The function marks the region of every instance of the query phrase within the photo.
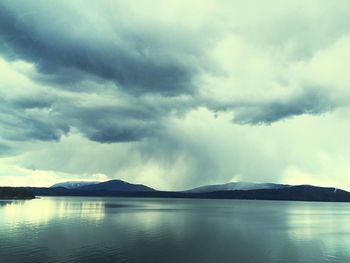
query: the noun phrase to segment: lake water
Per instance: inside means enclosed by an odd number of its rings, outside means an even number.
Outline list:
[[[293,263],[302,262],[350,262],[350,204],[332,203],[221,200],[153,199],[113,198],[43,197],[39,199],[26,201],[0,201],[0,262],[8,263],[17,262],[21,263],[30,262],[91,262],[95,263],[112,262],[157,262],[168,263],[177,262],[184,263],[229,262],[248,263],[289,262]]]

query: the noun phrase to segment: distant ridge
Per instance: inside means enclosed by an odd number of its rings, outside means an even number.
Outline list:
[[[102,182],[100,183],[87,185],[79,187],[77,189],[85,191],[91,191],[95,190],[104,191],[108,191],[129,192],[144,192],[155,191],[155,189],[149,187],[141,184],[133,184],[120,180],[109,180],[111,181]]]
[[[211,192],[222,191],[245,190],[249,190],[268,189],[279,189],[283,188],[290,187],[290,185],[281,184],[267,183],[261,183],[239,182],[229,182],[231,183],[212,185],[208,185],[195,188],[186,191],[184,192],[201,193]]]
[[[330,187],[321,187],[309,185],[290,185],[267,183],[262,184],[241,182],[231,183],[219,185],[212,185],[195,188],[187,191],[159,191],[144,185],[138,184],[133,184],[120,180],[113,180],[104,182],[91,184],[69,189],[61,186],[50,188],[27,187],[27,191],[39,196],[91,196],[126,197],[141,197],[164,198],[192,198],[215,199],[234,199],[257,200],[304,201],[331,202],[350,202],[350,193],[341,189]]]
[[[93,181],[70,181],[68,182],[64,182],[55,184],[50,187],[52,188],[63,187],[67,189],[73,189],[78,188],[84,186],[86,186],[96,184],[101,182]]]

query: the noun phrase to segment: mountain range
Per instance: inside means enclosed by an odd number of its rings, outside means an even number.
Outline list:
[[[350,193],[343,190],[331,187],[321,187],[309,185],[293,185],[266,183],[261,184],[245,182],[238,182],[216,185],[208,185],[184,191],[160,191],[144,185],[138,184],[133,184],[120,180],[113,180],[104,182],[68,182],[56,184],[49,188],[43,187],[40,188],[30,187],[25,188],[35,195],[44,196],[104,196],[127,197],[142,197],[165,198],[198,198],[221,199],[237,199],[260,200],[279,200],[302,201],[317,201],[340,202],[350,202]]]
[[[142,192],[155,191],[155,189],[149,187],[141,184],[133,184],[120,180],[109,180],[111,181],[101,182],[73,182],[67,182],[56,184],[50,187],[51,188],[60,188],[60,187],[68,189],[73,189],[83,191],[106,191],[129,192]]]
[[[203,186],[191,189],[186,191],[187,192],[198,193],[202,193],[220,191],[224,191],[243,190],[247,190],[268,189],[279,189],[283,188],[290,187],[290,185],[280,184],[266,183],[258,184],[260,183],[240,182],[231,182],[231,183],[212,185]]]
[[[63,187],[69,189],[75,189],[84,186],[86,186],[96,184],[101,182],[89,181],[70,181],[68,182],[64,182],[55,184],[50,187],[52,188]]]

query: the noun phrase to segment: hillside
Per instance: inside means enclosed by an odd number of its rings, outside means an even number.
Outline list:
[[[193,198],[216,199],[235,199],[258,200],[305,201],[336,202],[350,202],[350,193],[346,191],[339,189],[327,187],[320,187],[308,185],[286,186],[287,187],[268,188],[249,190],[240,190],[218,191],[208,192],[158,191],[143,185],[134,185],[118,180],[114,180],[103,183],[72,189],[68,189],[63,187],[53,188],[29,188],[27,189],[36,195],[51,196],[86,196],[131,197],[175,198]]]
[[[247,190],[268,189],[279,189],[283,188],[290,187],[290,185],[281,184],[265,183],[260,183],[240,182],[231,182],[231,183],[212,185],[208,185],[195,188],[186,191],[186,192],[199,193],[222,191]]]
[[[31,190],[29,192],[26,188],[12,187],[0,187],[0,199],[34,199],[35,197]]]

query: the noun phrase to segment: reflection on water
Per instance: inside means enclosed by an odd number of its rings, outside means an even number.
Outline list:
[[[350,262],[350,204],[289,202],[215,200],[149,199],[106,198],[44,198],[27,201],[0,201],[0,262],[142,262],[260,262]]]
[[[16,224],[21,223],[40,224],[47,224],[52,219],[61,219],[67,217],[72,217],[87,218],[93,220],[102,220],[105,212],[103,212],[105,203],[101,201],[99,202],[84,202],[81,200],[71,200],[71,202],[61,198],[56,200],[52,199],[47,199],[37,199],[30,201],[0,201],[5,206],[2,210],[3,218],[4,223],[12,223]]]

